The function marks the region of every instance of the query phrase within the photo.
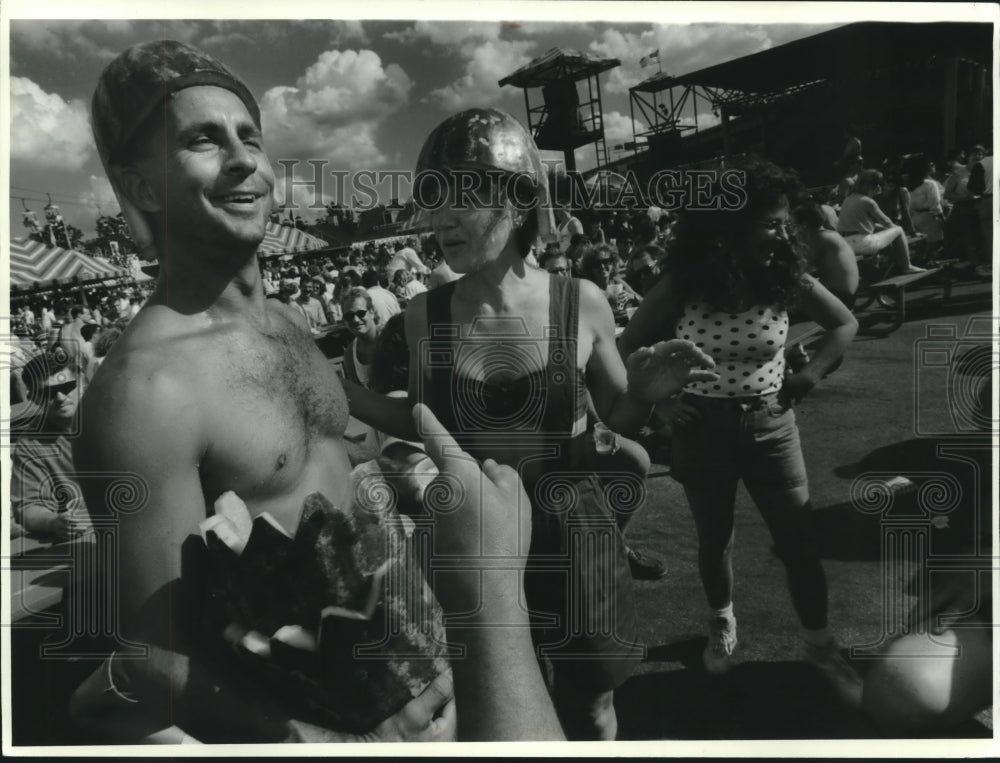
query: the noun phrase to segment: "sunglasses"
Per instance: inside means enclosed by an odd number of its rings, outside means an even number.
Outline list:
[[[356,317],[361,320],[365,319],[369,310],[363,309],[361,310],[344,312],[343,315],[344,320],[350,320]]]
[[[54,400],[58,394],[68,395],[76,389],[78,385],[78,381],[74,380],[58,385],[52,385],[43,389],[42,395],[45,400]]]

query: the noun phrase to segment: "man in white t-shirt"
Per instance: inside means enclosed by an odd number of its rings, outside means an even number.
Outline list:
[[[399,302],[394,294],[381,286],[377,270],[368,270],[362,276],[362,284],[371,298],[373,309],[378,317],[379,326],[385,326],[390,317],[401,312]]]
[[[396,271],[404,268],[412,274],[428,275],[431,271],[421,260],[414,247],[415,241],[409,239],[405,242],[396,242],[396,252],[389,262],[387,268],[387,276],[391,284]]]

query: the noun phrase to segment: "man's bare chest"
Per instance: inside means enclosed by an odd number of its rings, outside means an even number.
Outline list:
[[[340,439],[346,427],[348,412],[346,398],[332,365],[315,347],[307,336],[281,334],[234,341],[211,361],[212,372],[206,385],[206,414],[211,420],[208,450],[202,464],[202,476],[207,492],[240,488],[246,493],[279,493],[297,480],[319,443]]]

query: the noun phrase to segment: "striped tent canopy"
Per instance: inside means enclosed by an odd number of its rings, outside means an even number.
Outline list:
[[[11,285],[18,288],[29,288],[43,284],[66,283],[74,281],[87,282],[106,280],[129,275],[127,271],[117,268],[105,260],[87,255],[75,250],[55,247],[25,237],[11,240],[9,249]]]
[[[258,256],[265,257],[325,249],[329,246],[324,240],[291,226],[284,226],[268,221],[263,241],[257,251]]]

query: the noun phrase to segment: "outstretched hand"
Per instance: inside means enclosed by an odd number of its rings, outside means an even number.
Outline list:
[[[626,363],[629,394],[639,400],[650,403],[661,402],[676,394],[688,383],[698,381],[715,381],[720,377],[712,370],[715,366],[714,359],[689,341],[675,339],[668,341],[661,341],[650,347],[642,347],[629,354]]]

